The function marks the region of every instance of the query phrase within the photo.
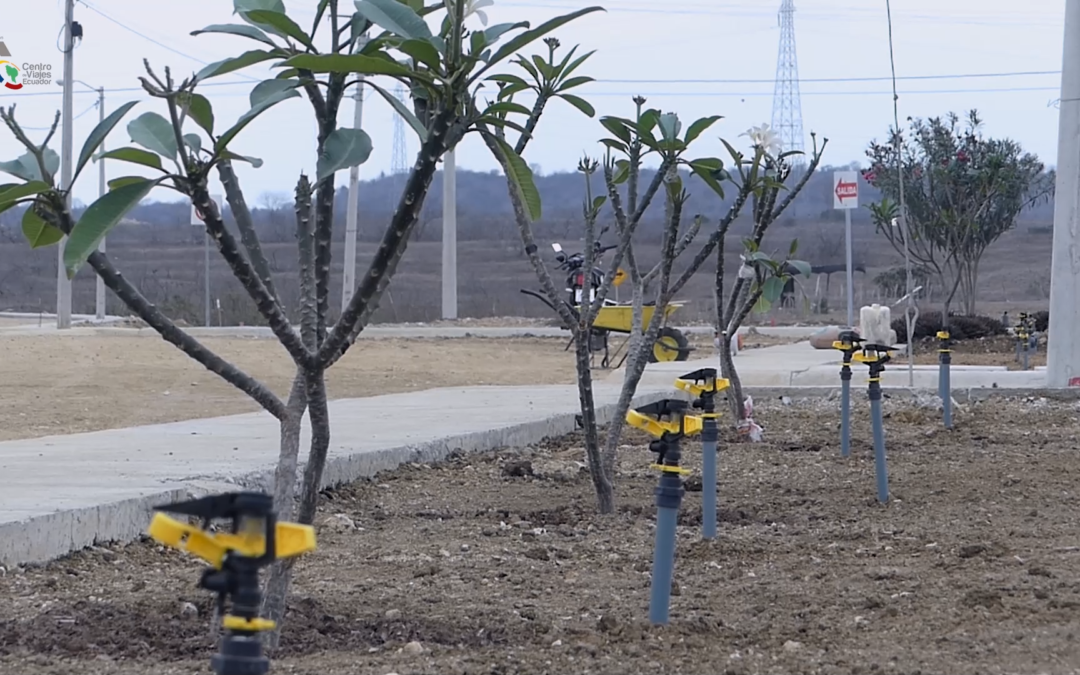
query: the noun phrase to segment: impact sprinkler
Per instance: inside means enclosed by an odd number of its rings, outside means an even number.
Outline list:
[[[657,462],[651,466],[661,472],[659,483],[655,491],[657,510],[657,524],[652,573],[649,617],[653,625],[666,625],[669,621],[670,599],[674,568],[677,517],[685,491],[682,476],[689,472],[680,466],[681,456],[680,440],[701,433],[703,420],[699,417],[686,415],[690,403],[680,400],[666,399],[628,412],[626,420],[629,424],[645,431],[655,438],[650,444],[650,450],[658,455]]]
[[[882,403],[881,376],[885,369],[885,365],[891,358],[890,352],[895,349],[889,346],[874,344],[864,344],[861,348],[861,353],[853,354],[853,360],[865,364],[869,367],[868,390],[868,398],[870,403],[874,448],[877,489],[879,502],[885,504],[889,500],[888,477],[884,439]]]
[[[939,361],[939,396],[942,400],[944,425],[946,429],[952,429],[951,392],[950,372],[951,358],[951,341],[949,332],[944,330],[937,333]]]
[[[198,586],[216,593],[218,612],[225,630],[218,653],[211,658],[211,668],[216,675],[265,675],[269,670],[270,661],[263,653],[261,634],[274,629],[275,622],[258,617],[262,601],[259,579],[260,569],[280,559],[294,557],[316,549],[315,532],[311,526],[277,522],[272,497],[266,494],[242,492],[217,495],[155,507],[156,512],[147,533],[161,544],[191,553],[211,564],[202,574]],[[172,519],[163,512],[195,517],[203,521],[200,527]],[[213,520],[230,520],[228,532],[213,533],[208,530]]]
[[[705,368],[684,375],[675,381],[675,386],[695,397],[690,406],[701,410],[703,451],[702,468],[703,489],[702,494],[702,535],[704,539],[711,540],[717,536],[717,520],[718,442],[719,438],[716,408],[716,394],[729,388],[730,384],[729,380],[717,377],[717,370],[713,368]]]
[[[840,373],[841,383],[841,453],[843,458],[850,457],[850,439],[851,395],[850,388],[852,376],[851,365],[855,353],[860,350],[860,344],[862,340],[856,332],[851,330],[841,332],[838,336],[839,340],[832,342],[832,348],[838,350],[843,354],[842,365]]]
[[[1029,364],[1030,322],[1029,314],[1020,312],[1018,322],[1015,328],[1016,340],[1017,361],[1021,363],[1024,371],[1028,370]]]

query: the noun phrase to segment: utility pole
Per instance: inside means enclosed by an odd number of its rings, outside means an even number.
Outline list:
[[[341,301],[341,310],[343,314],[356,288],[356,257],[358,218],[359,166],[350,167],[347,205],[345,242],[345,251],[343,265],[343,289]],[[354,94],[354,118],[353,129],[362,129],[364,77],[360,76]],[[358,41],[357,50],[362,49],[368,39],[366,33]]]
[[[62,152],[61,185],[66,194],[66,206],[70,211],[72,202],[71,191],[73,168],[73,99],[74,74],[73,70],[74,32],[74,0],[65,0],[64,76],[62,108]],[[57,249],[57,330],[69,329],[71,325],[71,282],[67,277],[63,258],[67,237],[64,236]]]
[[[1080,386],[1080,339],[1080,312],[1075,301],[1080,288],[1080,143],[1080,0],[1066,0],[1064,23],[1064,37],[1059,120],[1059,130],[1051,269],[1050,310],[1048,345],[1047,385],[1054,388]]]
[[[97,321],[104,321],[106,314],[106,290],[102,277],[97,274],[95,292],[95,312]],[[99,158],[99,199],[106,194],[106,180],[105,161]],[[98,89],[99,124],[105,120],[105,90],[103,86]],[[98,247],[98,252],[106,253],[106,242],[104,236]],[[104,140],[99,151],[105,153]]]
[[[457,256],[456,163],[455,150],[451,149],[444,155],[443,166],[443,203],[442,226],[442,319],[458,319],[457,276]]]
[[[342,312],[345,312],[349,302],[356,288],[356,271],[358,214],[359,166],[350,167],[346,220],[345,248],[343,276]],[[353,128],[362,129],[363,99],[363,82],[356,84],[354,96],[355,103]]]

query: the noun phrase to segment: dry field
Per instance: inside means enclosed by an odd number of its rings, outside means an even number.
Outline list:
[[[997,400],[958,410],[955,431],[941,430],[938,412],[891,399],[885,402],[893,503],[883,508],[874,499],[873,463],[865,408],[857,406],[851,459],[838,456],[835,403],[762,401],[756,414],[766,428],[766,443],[727,447],[721,457],[721,538],[709,544],[700,540],[700,480],[683,502],[671,626],[655,629],[646,624],[654,519],[652,491],[656,481],[642,437],[629,436],[620,456],[619,513],[607,518],[595,516],[579,438],[573,436],[499,454],[459,457],[435,467],[411,466],[326,493],[318,516],[320,548],[300,562],[274,672],[298,675],[537,673],[843,673],[988,675],[1080,672],[1080,600],[1077,477],[1078,408],[1072,404]],[[205,672],[215,644],[208,634],[212,597],[195,587],[201,565],[181,554],[145,542],[123,547],[103,546],[42,566],[14,569],[0,576],[0,674],[175,675]],[[687,464],[696,471],[698,453],[686,443]]]

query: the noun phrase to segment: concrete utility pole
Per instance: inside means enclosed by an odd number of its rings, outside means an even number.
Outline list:
[[[1048,346],[1047,386],[1052,387],[1080,386],[1080,309],[1075,298],[1080,297],[1080,0],[1066,0],[1059,122],[1059,131],[1051,270],[1050,313]]]
[[[74,32],[74,0],[66,0],[65,5],[64,72],[62,110],[61,186],[66,192],[66,208],[71,209],[71,186],[73,170],[73,90],[74,83],[73,70]],[[63,237],[57,249],[57,329],[67,329],[71,327],[71,282],[67,277],[63,259],[67,237]]]
[[[104,321],[106,314],[106,288],[102,278],[99,274],[96,278],[95,297],[95,313],[97,321]],[[99,159],[99,199],[106,194],[106,178],[105,163],[104,159]],[[105,91],[103,86],[98,89],[99,124],[105,120]],[[106,252],[106,242],[103,236],[97,251]],[[106,149],[103,141],[99,151],[104,153]]]
[[[343,268],[343,275],[342,312],[344,313],[356,288],[356,272],[358,213],[359,166],[352,166],[350,170],[346,218],[345,249]],[[362,129],[363,103],[363,81],[356,85],[354,96],[355,105],[353,129]]]
[[[442,319],[458,319],[457,276],[457,260],[456,161],[455,152],[452,148],[444,155],[443,178],[442,250]]]

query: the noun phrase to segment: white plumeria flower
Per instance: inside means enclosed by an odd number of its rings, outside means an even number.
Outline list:
[[[742,136],[748,136],[755,147],[760,147],[766,152],[772,155],[776,155],[780,152],[781,148],[779,137],[777,133],[771,129],[769,124],[763,123],[762,125],[748,129]]]
[[[739,279],[750,280],[755,279],[756,275],[754,268],[746,261],[748,260],[744,254],[740,254],[740,258],[741,264],[737,274]]]
[[[464,19],[473,15],[477,16],[485,28],[488,24],[488,18],[483,9],[494,5],[494,0],[467,0],[465,8]]]

